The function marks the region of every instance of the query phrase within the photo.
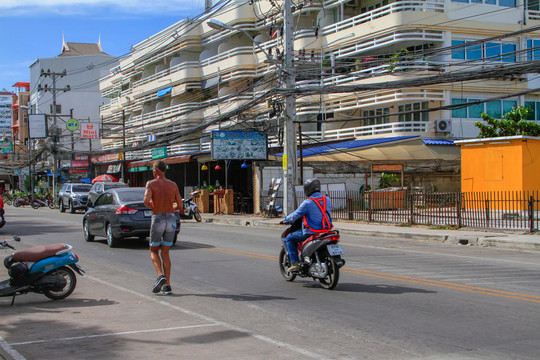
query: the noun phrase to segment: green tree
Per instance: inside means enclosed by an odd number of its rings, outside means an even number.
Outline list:
[[[501,120],[495,119],[484,113],[480,114],[484,122],[475,122],[475,125],[480,131],[478,138],[482,138],[499,137],[520,135],[533,136],[540,136],[540,125],[535,123],[536,122],[526,120],[532,109],[521,106],[514,108],[509,112],[505,114]]]

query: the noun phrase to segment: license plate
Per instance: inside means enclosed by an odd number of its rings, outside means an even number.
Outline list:
[[[344,255],[344,252],[341,246],[342,245],[335,244],[333,245],[327,245],[328,253],[329,251],[330,256]]]
[[[150,217],[152,216],[152,212],[150,211],[144,211],[144,216],[146,217]]]

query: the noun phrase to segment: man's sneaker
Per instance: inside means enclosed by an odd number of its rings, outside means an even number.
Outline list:
[[[172,290],[170,285],[164,285],[161,290],[160,293],[162,295],[168,295],[172,294]]]
[[[167,280],[166,280],[165,276],[161,275],[157,278],[152,290],[153,293],[157,293],[161,290],[163,285],[164,285]]]
[[[288,272],[291,273],[297,273],[301,270],[300,269],[298,262],[294,262],[296,263],[292,263],[290,267],[288,268]]]

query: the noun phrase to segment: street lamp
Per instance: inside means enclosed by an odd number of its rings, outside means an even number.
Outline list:
[[[297,162],[296,135],[295,129],[293,124],[296,117],[296,109],[295,98],[291,91],[285,92],[284,117],[284,151],[282,165],[284,180],[284,191],[283,210],[285,215],[292,213],[296,207],[295,194],[295,189]],[[284,0],[284,66],[280,64],[270,56],[270,54],[255,41],[252,36],[243,29],[237,28],[214,19],[207,20],[207,24],[212,28],[218,30],[224,29],[243,32],[265,55],[269,61],[276,65],[281,71],[283,78],[283,84],[286,90],[295,88],[295,77],[291,70],[293,69],[294,43],[292,13],[292,0]]]

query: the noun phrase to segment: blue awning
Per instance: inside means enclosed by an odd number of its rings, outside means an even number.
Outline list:
[[[361,140],[354,140],[331,144],[308,148],[303,149],[303,157],[305,157],[339,151],[341,151],[371,146],[381,144],[397,141],[405,140],[413,138],[420,138],[417,134],[416,136],[407,136],[393,137],[377,138]],[[279,153],[275,156],[282,157],[283,153]],[[300,153],[298,150],[297,156],[300,157]]]
[[[165,95],[171,92],[173,87],[171,86],[166,88],[165,88],[158,91],[157,93],[157,97],[160,97]]]

